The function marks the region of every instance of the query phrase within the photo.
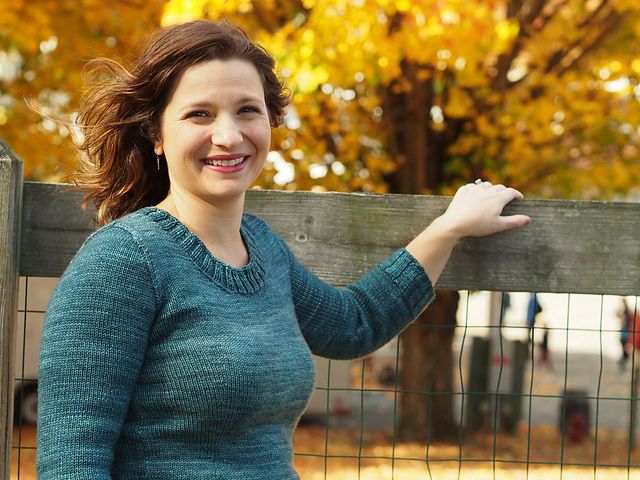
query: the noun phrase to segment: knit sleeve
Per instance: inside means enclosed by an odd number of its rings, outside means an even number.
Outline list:
[[[123,425],[128,405],[143,360],[149,331],[156,309],[156,294],[152,272],[145,251],[128,231],[112,224],[95,233],[83,246],[65,272],[54,291],[46,314],[40,353],[37,466],[40,479],[100,480],[110,478],[115,446]]]
[[[335,359],[357,358],[371,353],[400,333],[434,298],[432,285],[423,268],[407,250],[400,249],[361,278],[343,289],[333,287],[322,281],[305,269],[295,258],[285,245],[291,268],[291,287],[296,313],[302,333],[314,354]]]

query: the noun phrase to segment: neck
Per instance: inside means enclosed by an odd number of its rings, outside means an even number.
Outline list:
[[[248,255],[240,234],[240,227],[244,206],[244,196],[233,201],[212,204],[203,200],[185,197],[170,192],[166,198],[156,206],[166,211],[175,217],[200,239],[214,256],[234,267],[240,267],[248,264]]]

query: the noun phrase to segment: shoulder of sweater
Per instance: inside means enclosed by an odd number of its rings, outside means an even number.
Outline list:
[[[141,241],[142,236],[140,230],[135,228],[123,216],[123,219],[117,219],[100,228],[91,234],[85,241],[79,250],[76,256],[88,256],[102,258],[108,261],[114,258],[114,254],[123,253],[132,260],[140,257],[135,253],[143,253],[146,257],[146,250]]]
[[[132,219],[133,214],[130,214],[114,220],[99,228],[89,236],[85,242],[85,244],[91,243],[106,242],[110,239],[114,239],[114,241],[135,242],[136,232],[136,225],[140,225],[143,223]]]
[[[134,272],[140,278],[146,278],[153,290],[154,298],[157,298],[157,288],[155,283],[156,273],[149,256],[148,250],[140,239],[140,232],[136,232],[119,219],[117,219],[93,232],[82,245],[67,267],[62,278],[68,282],[70,278],[83,279],[82,275],[75,275],[79,272],[89,273],[93,280],[103,278],[113,282],[120,274],[127,274],[129,279]]]
[[[258,228],[269,228],[267,222],[263,219],[253,214],[245,212],[243,215],[243,223],[249,227]]]
[[[245,213],[243,216],[243,224],[252,232],[252,236],[262,245],[269,249],[275,248],[278,251],[283,253],[288,258],[292,256],[292,255],[285,241],[265,220],[250,213]]]
[[[134,239],[132,234],[128,228],[124,227],[120,220],[115,220],[99,228],[90,235],[85,241],[83,245],[83,248],[89,245],[98,244],[102,245],[112,243],[116,244],[121,243],[134,243]]]
[[[271,227],[265,220],[255,215],[248,213],[243,213],[243,224],[252,231],[258,233],[272,235],[276,237],[280,237]]]

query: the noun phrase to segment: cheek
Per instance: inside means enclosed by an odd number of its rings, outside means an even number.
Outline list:
[[[271,140],[271,128],[269,124],[261,126],[256,132],[254,137],[261,148],[268,150],[270,146]]]
[[[193,128],[182,126],[169,129],[163,129],[162,133],[163,137],[163,147],[166,154],[183,157],[192,155],[202,149],[202,145],[210,142],[206,129],[198,128]]]

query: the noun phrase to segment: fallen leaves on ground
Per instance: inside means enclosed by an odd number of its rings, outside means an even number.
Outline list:
[[[627,433],[601,429],[590,437],[580,442],[563,441],[558,429],[548,426],[534,427],[530,430],[524,426],[515,434],[497,433],[476,434],[456,444],[433,443],[427,447],[425,443],[394,443],[392,432],[373,432],[354,430],[327,428],[321,426],[299,427],[294,437],[295,467],[303,480],[380,480],[431,479],[435,480],[464,479],[527,479],[532,480],[561,479],[566,480],[590,478],[601,480],[640,479],[640,453],[636,447],[630,455]]]
[[[302,480],[403,480],[426,479],[432,480],[479,479],[510,480],[514,479],[543,480],[555,479],[570,480],[595,479],[600,480],[640,480],[640,452],[638,446],[629,454],[628,434],[619,431],[599,429],[596,436],[594,430],[590,437],[579,443],[564,441],[556,428],[544,426],[527,429],[526,425],[514,435],[499,433],[476,434],[456,444],[433,443],[427,447],[425,443],[394,443],[392,433],[383,431],[366,431],[362,433],[357,429],[326,428],[322,426],[302,426],[297,429],[294,438],[294,465]],[[11,480],[35,480],[35,428],[25,426],[22,431],[14,430],[13,442]],[[18,471],[18,456],[20,456],[20,468]]]

